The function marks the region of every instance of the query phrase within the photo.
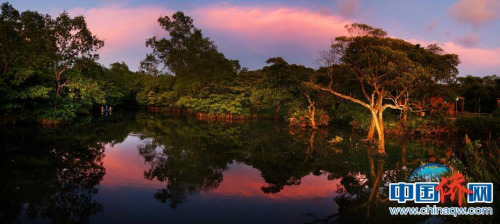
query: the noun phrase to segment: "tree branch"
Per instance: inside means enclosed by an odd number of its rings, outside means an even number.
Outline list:
[[[357,103],[369,109],[371,109],[371,105],[368,104],[362,101],[346,95],[342,94],[331,89],[327,88],[324,87],[311,82],[307,82],[306,84],[314,88],[331,93],[332,94],[347,100],[349,100],[355,103]]]

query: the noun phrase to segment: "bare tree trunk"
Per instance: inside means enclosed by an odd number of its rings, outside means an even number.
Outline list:
[[[311,114],[311,119],[310,117],[311,121],[311,125],[313,129],[318,129],[315,121],[315,110],[313,110]]]
[[[311,127],[314,129],[318,129],[315,120],[315,102],[311,100],[310,94],[305,92],[301,91],[303,95],[305,95],[307,97],[308,101],[309,104],[307,108],[308,108],[309,115],[307,116],[310,120],[311,124]]]
[[[371,109],[371,111],[372,117],[375,122],[375,127],[377,131],[378,139],[378,148],[377,152],[380,154],[385,154],[385,144],[384,131],[382,115],[382,111],[375,109]]]
[[[403,106],[401,118],[401,126],[404,130],[406,128],[407,116],[408,112],[408,108],[407,106]]]
[[[56,92],[56,96],[59,96],[60,94],[61,89],[61,85],[59,80],[57,80]]]
[[[378,140],[379,138],[378,147],[378,153],[381,154],[385,154],[385,137],[384,132],[383,115],[383,111],[379,111],[378,114],[379,119],[378,119],[380,130],[378,133]]]
[[[378,138],[379,142],[378,143],[378,153],[385,154],[385,141],[384,134],[383,119],[382,115],[384,110],[387,108],[399,109],[398,107],[390,104],[383,105],[383,100],[382,96],[385,95],[381,93],[377,93],[379,98],[376,102],[374,101],[375,93],[373,93],[371,99],[370,104],[364,102],[360,100],[337,92],[329,88],[325,88],[318,85],[312,84],[312,86],[318,89],[332,93],[334,95],[353,102],[361,105],[370,110],[372,115],[372,119],[375,124],[375,130],[377,130]]]
[[[314,129],[318,129],[318,128],[315,121],[315,109],[314,102],[312,102],[308,107],[309,114],[309,118],[311,123],[311,127]]]
[[[373,118],[371,120],[370,128],[369,126],[369,131],[367,136],[366,141],[373,141],[374,136],[375,132],[375,122]]]

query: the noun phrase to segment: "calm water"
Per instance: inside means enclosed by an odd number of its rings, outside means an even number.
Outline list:
[[[289,129],[286,125],[269,121],[229,124],[198,121],[179,117],[148,113],[138,113],[89,118],[69,127],[46,129],[38,127],[1,128],[0,187],[0,223],[233,223],[304,223],[327,219],[344,223],[358,222],[411,223],[441,221],[432,217],[413,217],[397,219],[389,216],[386,203],[388,182],[405,181],[414,169],[427,162],[446,162],[454,153],[454,145],[429,140],[407,141],[392,139],[388,140],[388,158],[371,157],[366,145],[359,143],[360,137],[341,127],[334,127],[316,132],[301,132]],[[332,144],[327,141],[337,136],[344,138],[340,144]]]

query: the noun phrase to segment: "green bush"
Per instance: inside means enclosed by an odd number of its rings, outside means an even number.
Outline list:
[[[187,109],[191,111],[202,112],[218,115],[227,114],[233,114],[246,115],[250,114],[250,102],[249,98],[242,94],[237,95],[235,94],[212,94],[207,98],[197,98],[189,96],[184,96],[179,99],[176,104],[180,107]]]
[[[57,109],[44,107],[46,108],[37,108],[34,112],[34,114],[37,120],[41,121],[46,120],[57,122],[62,121],[72,121],[75,117],[76,119],[76,110],[79,108],[73,104],[61,104],[63,105],[59,105]]]

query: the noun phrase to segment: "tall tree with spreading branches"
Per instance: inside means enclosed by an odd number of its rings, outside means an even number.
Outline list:
[[[390,38],[384,30],[366,25],[356,23],[345,27],[350,35],[336,37],[332,44],[331,49],[322,53],[320,61],[326,67],[329,78],[327,82],[323,84],[312,81],[307,84],[317,89],[328,92],[336,96],[356,103],[368,109],[371,116],[371,126],[366,140],[373,140],[375,130],[378,136],[378,153],[385,154],[385,144],[383,114],[386,109],[404,110],[410,106],[417,86],[425,80],[429,80],[436,72],[432,65],[423,63],[425,60],[415,60],[411,52],[420,47],[400,39]],[[360,88],[361,97],[354,96],[338,91],[339,87],[335,85],[335,76],[339,75],[334,70],[339,67],[347,67],[349,78],[357,80]],[[454,61],[447,61],[453,68],[458,62],[458,58],[455,54]]]

